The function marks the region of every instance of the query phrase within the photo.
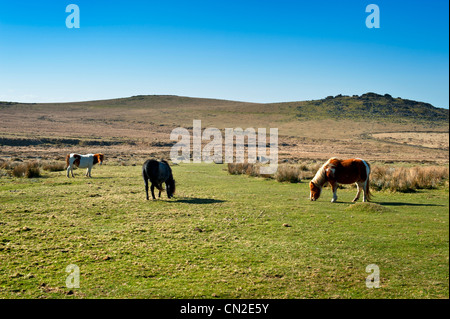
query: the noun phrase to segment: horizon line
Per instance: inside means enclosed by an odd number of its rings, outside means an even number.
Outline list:
[[[247,101],[228,99],[224,98],[210,97],[186,96],[182,95],[170,94],[141,94],[123,97],[119,97],[94,99],[87,100],[69,101],[42,102],[31,102],[9,101],[4,101],[0,100],[0,103],[27,104],[60,104],[79,103],[83,103],[103,101],[113,100],[128,99],[135,97],[149,97],[153,96],[168,97],[177,97],[194,99],[215,100],[225,101],[232,102],[240,103],[259,104],[269,104],[290,103],[312,101],[323,100],[330,97],[336,98],[337,97],[353,97],[357,96],[359,97],[366,94],[374,94],[382,96],[390,95],[392,98],[397,99],[408,100],[428,104],[436,108],[445,109],[450,109],[447,107],[441,107],[435,106],[429,102],[413,100],[411,99],[399,97],[394,97],[390,94],[386,93],[385,94],[381,94],[374,92],[367,92],[360,95],[356,94],[350,95],[342,94],[334,95],[336,96],[330,95],[322,98],[299,100],[280,101],[270,102],[261,102]]]

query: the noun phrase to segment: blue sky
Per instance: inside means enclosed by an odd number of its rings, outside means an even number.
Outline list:
[[[449,108],[449,1],[382,0],[302,1],[234,1],[195,0],[189,1],[83,1],[79,0],[59,1],[0,1],[0,101],[49,102],[81,101],[132,96],[142,94],[168,94],[258,102],[278,102],[317,99],[339,94],[350,95],[374,92],[431,103],[435,106]],[[73,3],[80,7],[80,29],[66,28],[66,6]],[[380,29],[366,28],[366,6],[373,3],[380,7]]]

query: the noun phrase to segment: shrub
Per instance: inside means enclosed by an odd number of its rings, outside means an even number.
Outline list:
[[[236,175],[245,174],[248,164],[236,163],[228,163],[228,172],[233,175]]]
[[[272,178],[274,176],[267,174],[260,174],[260,165],[249,163],[228,163],[228,172],[233,175],[237,175],[241,174],[256,177]]]
[[[31,163],[27,163],[26,166],[26,171],[25,176],[28,178],[36,178],[41,176],[39,164],[37,162],[33,162]]]
[[[13,165],[11,161],[9,160],[0,160],[0,169],[9,170],[11,169]]]
[[[46,163],[42,165],[42,169],[46,171],[54,172],[57,171],[64,171],[66,168],[66,164],[61,162],[49,162],[51,163]]]
[[[411,192],[417,189],[432,189],[436,188],[444,182],[444,181],[449,179],[449,168],[442,166],[434,166],[422,167],[418,166],[414,167],[397,167],[377,166],[372,168],[371,177],[371,186],[377,190],[382,190],[384,189],[392,191],[405,192]]]
[[[277,171],[275,175],[275,179],[279,182],[283,182],[298,183],[302,180],[300,176],[303,172],[302,167],[298,166],[288,165],[279,165]]]
[[[286,163],[278,165],[277,173],[271,175],[265,174],[260,174],[260,165],[256,164],[246,163],[228,163],[228,172],[233,175],[242,174],[251,176],[269,178],[273,178],[280,182],[285,182],[298,183],[305,179],[312,179],[317,171],[321,166],[323,164],[312,162],[304,162],[297,164],[288,164]]]
[[[13,167],[12,172],[11,172],[14,177],[23,177],[25,176],[26,168],[24,164],[20,164]]]
[[[228,172],[233,175],[238,175],[242,174],[251,175],[254,169],[253,168],[254,164],[248,163],[228,163]]]
[[[406,167],[382,165],[372,167],[370,178],[370,186],[376,190],[387,190],[401,192],[412,192],[418,189],[435,189],[449,180],[449,166],[426,166]],[[251,176],[256,176],[268,178],[274,178],[279,182],[286,182],[297,183],[303,180],[311,180],[323,163],[309,162],[301,162],[297,164],[279,164],[277,171],[274,175],[260,175],[259,170],[260,166],[256,164],[244,163],[228,163],[228,171],[231,174],[243,174]]]
[[[39,163],[37,162],[27,162],[29,163],[25,163],[14,166],[11,173],[13,176],[17,177],[36,178],[41,176],[40,172]]]

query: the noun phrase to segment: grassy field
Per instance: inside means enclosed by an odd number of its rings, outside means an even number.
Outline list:
[[[310,202],[307,181],[295,184],[226,173],[225,165],[207,164],[181,164],[173,167],[177,188],[176,198],[169,200],[163,192],[161,200],[146,201],[140,166],[107,165],[94,167],[91,180],[82,176],[85,170],[76,170],[76,179],[67,179],[64,172],[43,172],[43,177],[35,179],[0,177],[0,298],[449,298],[449,206],[448,185],[435,190],[422,190],[412,193],[375,192],[374,202],[351,204],[355,189],[340,189],[338,203],[330,203],[331,191],[327,188],[318,202]],[[375,263],[380,269],[380,289],[366,288],[366,267]],[[66,288],[66,267],[73,264],[80,268],[80,288]]]

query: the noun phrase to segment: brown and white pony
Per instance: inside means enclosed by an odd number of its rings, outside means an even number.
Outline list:
[[[74,177],[73,170],[73,166],[81,168],[87,168],[86,174],[85,176],[91,177],[91,170],[94,165],[100,163],[101,166],[104,159],[104,154],[99,153],[97,154],[89,154],[85,155],[75,154],[69,154],[66,156],[67,172],[67,176],[69,179],[69,172],[71,172],[73,178]]]
[[[359,158],[353,159],[342,160],[335,158],[330,158],[317,172],[313,179],[310,182],[310,200],[314,201],[318,199],[320,196],[323,185],[328,181],[332,187],[333,195],[331,202],[336,202],[337,198],[336,191],[337,193],[338,184],[349,184],[356,183],[357,187],[357,193],[352,202],[356,202],[359,198],[362,189],[364,193],[363,202],[369,201],[371,199],[371,195],[369,187],[370,165],[365,161]]]

